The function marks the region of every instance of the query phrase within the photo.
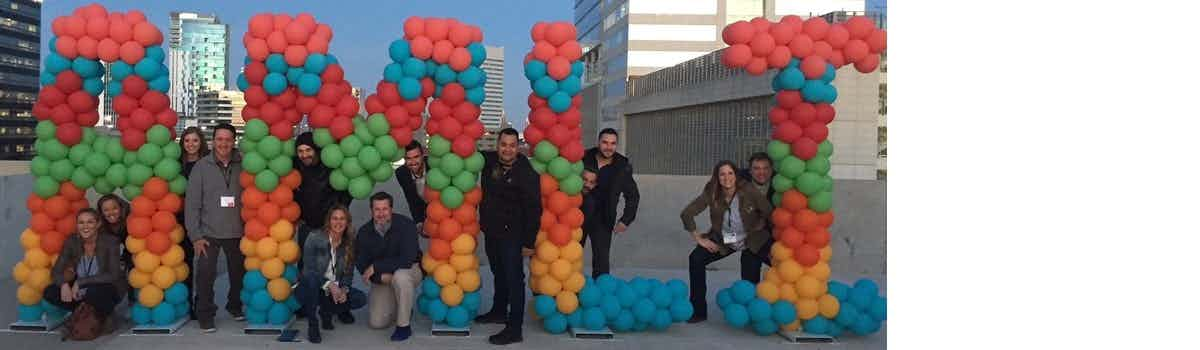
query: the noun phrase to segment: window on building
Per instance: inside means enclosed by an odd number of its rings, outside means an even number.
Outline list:
[[[727,0],[726,5],[726,25],[742,20],[749,20],[753,18],[763,16],[764,12],[764,0]]]

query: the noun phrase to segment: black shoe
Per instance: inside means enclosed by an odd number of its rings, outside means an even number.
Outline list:
[[[206,319],[200,319],[199,322],[199,327],[203,333],[212,333],[216,332],[215,321],[211,319],[204,320]]]
[[[523,341],[520,331],[512,331],[506,327],[505,329],[498,333],[489,337],[488,339],[489,343],[496,345],[506,345],[514,343],[518,343]]]
[[[344,324],[352,324],[356,321],[354,317],[351,312],[347,311],[337,314],[338,320]]]
[[[476,323],[489,324],[487,323],[496,324],[502,324],[507,322],[507,316],[504,312],[494,311],[494,310],[484,314],[476,317],[475,320]]]
[[[190,313],[189,311],[189,316],[190,320],[194,321],[198,319],[193,309]]]
[[[329,330],[334,330],[335,328],[334,323],[333,325],[332,314],[320,313],[319,316],[322,329]]]
[[[315,321],[310,321],[308,327],[307,333],[309,342],[314,344],[318,344],[322,342],[322,338],[320,332],[320,330]]]
[[[411,337],[412,333],[411,330],[411,326],[406,326],[404,327],[395,327],[393,334],[390,336],[390,340],[396,342],[404,341]]]
[[[306,317],[305,313],[301,310],[297,310],[294,314],[295,319],[300,320],[298,319],[303,319]]]
[[[245,315],[243,312],[239,311],[230,311],[230,313],[235,321],[245,321],[246,319]]]
[[[687,323],[696,323],[703,322],[707,320],[707,316],[698,315],[693,315],[689,320],[688,318]]]

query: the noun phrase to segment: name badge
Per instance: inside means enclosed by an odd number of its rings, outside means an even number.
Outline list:
[[[224,208],[230,208],[235,207],[235,197],[231,196],[221,196],[220,199],[220,206]]]
[[[726,233],[724,234],[723,235],[723,242],[726,244],[732,244],[737,242],[738,241],[736,235],[732,233]]]

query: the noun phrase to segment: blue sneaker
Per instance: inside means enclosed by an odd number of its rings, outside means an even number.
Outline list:
[[[393,333],[390,337],[391,341],[404,341],[408,339],[412,335],[411,326],[406,326],[404,327],[396,327]]]

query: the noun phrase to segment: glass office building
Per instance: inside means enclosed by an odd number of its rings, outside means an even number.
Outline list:
[[[17,159],[32,159],[34,151],[36,119],[32,114],[32,109],[37,97],[39,88],[40,34],[41,1],[17,0],[0,0],[0,159],[6,160]]]

